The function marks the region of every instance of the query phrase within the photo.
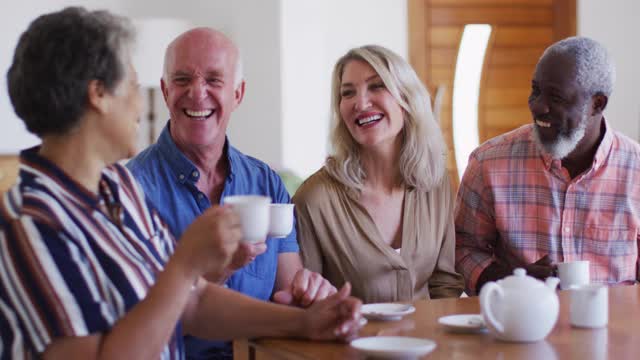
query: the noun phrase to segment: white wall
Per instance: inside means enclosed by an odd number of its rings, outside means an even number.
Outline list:
[[[181,18],[197,26],[210,26],[225,32],[238,43],[244,58],[245,76],[247,80],[247,91],[245,99],[238,111],[234,114],[228,130],[231,141],[242,150],[271,163],[282,164],[282,134],[281,127],[282,109],[280,95],[280,17],[280,0],[214,0],[202,1],[196,0],[140,2],[123,0],[27,0],[3,7],[0,16],[0,93],[0,122],[0,153],[14,153],[27,146],[37,144],[40,140],[28,133],[13,111],[7,94],[5,73],[9,66],[19,36],[33,19],[44,13],[59,10],[66,6],[75,5],[85,6],[89,9],[105,9],[134,18],[139,17],[168,17]],[[169,116],[158,88],[156,92],[156,135],[161,130]],[[139,136],[140,148],[147,143],[148,129],[143,121]],[[144,95],[147,100],[146,90]]]
[[[183,0],[179,2],[171,0],[157,0],[152,2],[144,1],[127,1],[119,0],[123,3],[109,9],[119,14],[125,14],[132,19],[139,18],[173,18],[185,21],[193,26],[208,26],[216,28],[228,34],[231,30],[231,2],[222,0],[199,1],[195,0]],[[155,102],[154,110],[155,119],[154,136],[158,136],[169,118],[169,113],[162,98],[159,81],[162,74],[158,73],[158,80],[154,98]],[[143,91],[144,102],[143,117],[138,135],[138,148],[141,150],[149,144],[149,133],[148,122],[144,120],[148,111],[148,91]],[[151,56],[164,57],[164,50],[156,54],[147,54]]]
[[[4,73],[9,65],[18,36],[34,18],[43,13],[60,9],[64,6],[79,4],[91,9],[102,8],[134,18],[149,17],[171,17],[184,19],[196,26],[210,26],[221,30],[235,40],[242,53],[247,84],[245,99],[232,118],[228,131],[232,143],[244,152],[257,157],[277,168],[287,168],[305,177],[322,165],[328,151],[330,80],[331,70],[336,60],[350,48],[369,43],[376,43],[389,47],[403,56],[407,55],[406,2],[399,0],[212,0],[207,1],[185,0],[178,2],[166,0],[151,3],[120,0],[51,0],[47,1],[27,0],[6,8],[0,15],[0,69]],[[39,142],[36,138],[28,134],[20,121],[13,113],[6,91],[5,77],[1,76],[0,115],[4,121],[0,135],[0,152],[15,152],[24,147]],[[158,88],[156,92],[156,135],[169,117]],[[138,138],[142,148],[147,142],[148,130],[144,121]]]
[[[637,87],[640,82],[640,44],[637,39],[637,35],[640,34],[640,1],[634,0],[617,0],[613,1],[591,0],[578,0],[578,34],[590,37],[600,42],[607,47],[615,62],[617,69],[617,80],[605,114],[612,127],[624,133],[635,140],[640,141],[640,92]]]
[[[27,0],[8,3],[3,3],[0,15],[0,153],[15,153],[21,149],[39,143],[39,139],[27,132],[22,122],[15,114],[11,105],[8,93],[6,79],[6,73],[11,63],[16,44],[20,35],[36,17],[47,12],[59,10],[66,6],[81,5],[90,7],[113,8],[118,8],[120,3],[125,0],[86,0],[82,1],[56,0],[39,1],[35,0]]]
[[[235,40],[242,54],[246,84],[245,97],[243,102],[233,115],[228,128],[228,134],[231,142],[242,151],[275,166],[282,162],[282,103],[281,64],[280,14],[281,0],[233,0],[233,6],[229,15],[232,19],[231,37]]]
[[[395,0],[283,0],[282,11],[282,73],[284,118],[283,119],[283,167],[292,170],[299,175],[306,177],[322,166],[328,152],[330,89],[331,73],[336,60],[351,48],[373,43],[386,46],[406,58],[407,54],[407,9],[405,1]]]
[[[220,30],[233,39],[240,49],[244,65],[244,75],[246,82],[246,91],[244,101],[232,116],[227,133],[232,144],[247,154],[257,157],[270,164],[280,164],[282,160],[282,110],[280,72],[280,0],[183,0],[179,2],[171,0],[153,2],[153,6],[148,2],[129,2],[124,12],[131,17],[175,17],[188,20],[195,26],[208,26]],[[156,109],[158,122],[157,135],[165,123],[169,116],[159,91]],[[144,143],[147,137],[146,128],[142,128],[140,143]]]
[[[121,0],[25,0],[3,7],[0,18],[0,153],[15,152],[38,141],[35,137],[29,135],[13,112],[6,89],[6,74],[19,35],[35,17],[43,13],[60,9],[64,6],[78,4],[94,9],[103,8],[132,17],[179,17],[198,25],[215,27],[229,34],[238,44],[243,55],[247,85],[245,101],[233,116],[228,132],[232,142],[243,151],[266,161],[277,168],[287,168],[305,177],[321,166],[328,151],[330,75],[334,62],[350,48],[368,43],[376,43],[389,47],[403,56],[407,55],[406,2],[401,0],[199,0],[140,2]],[[640,12],[640,2],[633,0],[618,0],[607,2],[599,0],[578,0],[578,32],[593,37],[609,48],[617,63],[618,80],[606,114],[613,127],[636,139],[640,137],[640,101],[635,85],[640,83],[640,72],[636,64],[640,63],[640,45],[628,40],[640,32],[640,23],[635,19]],[[159,129],[169,116],[159,95],[156,108]],[[146,139],[146,129],[141,129],[141,143]]]

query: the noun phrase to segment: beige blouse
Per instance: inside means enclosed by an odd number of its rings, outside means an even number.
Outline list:
[[[428,193],[410,189],[405,190],[404,213],[402,224],[402,245],[399,253],[383,241],[377,227],[367,211],[357,200],[357,196],[347,191],[345,187],[329,176],[324,167],[306,180],[298,190],[293,199],[296,206],[297,232],[302,258],[306,268],[320,273],[336,287],[340,287],[348,280],[352,285],[352,294],[367,303],[378,302],[405,301],[422,298],[458,297],[463,289],[463,278],[454,270],[455,232],[453,222],[453,195],[447,178],[438,186]]]

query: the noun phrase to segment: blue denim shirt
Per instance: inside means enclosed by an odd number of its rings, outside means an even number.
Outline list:
[[[150,146],[126,164],[144,189],[147,197],[151,200],[178,240],[195,218],[211,206],[208,196],[197,189],[196,183],[200,175],[194,164],[178,149],[170,135],[169,124],[166,125],[156,143]],[[273,203],[290,203],[290,197],[281,179],[267,164],[252,157],[243,154],[229,144],[227,139],[224,153],[229,158],[230,172],[225,181],[221,199],[228,195],[251,194],[271,196]],[[228,287],[249,296],[264,300],[269,300],[274,289],[279,254],[287,252],[299,252],[295,227],[289,236],[283,239],[267,238],[267,252],[257,256],[255,260],[232,275],[227,282]],[[191,341],[186,341],[188,356],[190,352]]]

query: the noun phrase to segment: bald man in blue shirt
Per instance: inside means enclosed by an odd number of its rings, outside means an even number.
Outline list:
[[[213,204],[219,204],[225,196],[241,194],[256,194],[270,196],[274,203],[288,203],[290,198],[279,176],[265,163],[241,153],[230,144],[226,134],[226,129],[232,113],[242,101],[245,88],[238,49],[225,35],[211,28],[195,28],[177,37],[167,48],[161,89],[171,117],[156,143],[151,145],[127,164],[174,234],[177,239],[193,220]],[[319,274],[302,268],[295,228],[288,237],[280,239],[270,238],[258,244],[243,243],[223,276],[208,280],[221,284],[255,298],[300,306],[307,306],[336,292],[335,288]],[[231,352],[229,344],[214,343],[194,338],[187,338],[185,342],[187,357],[193,359],[230,358]]]

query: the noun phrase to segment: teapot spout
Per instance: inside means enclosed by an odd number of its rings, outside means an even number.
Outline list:
[[[560,282],[560,279],[556,277],[549,277],[545,280],[545,284],[549,289],[554,290],[556,290],[557,287]]]

